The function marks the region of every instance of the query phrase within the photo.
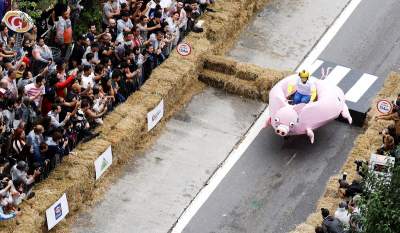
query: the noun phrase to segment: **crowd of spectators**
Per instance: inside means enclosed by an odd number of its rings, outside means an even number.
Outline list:
[[[355,160],[356,170],[359,177],[350,183],[347,180],[347,173],[344,173],[342,178],[339,181],[339,186],[338,193],[343,200],[338,205],[336,211],[332,215],[327,208],[321,208],[321,214],[323,219],[321,225],[315,228],[315,233],[356,233],[363,232],[363,222],[361,219],[363,214],[360,210],[361,199],[366,193],[367,189],[371,189],[366,178],[367,174],[373,174],[374,171],[378,171],[380,174],[376,176],[382,178],[377,182],[386,182],[390,177],[390,166],[400,166],[400,146],[399,142],[400,136],[400,93],[395,101],[393,101],[393,110],[390,114],[376,116],[373,120],[382,120],[391,121],[391,123],[379,133],[382,137],[382,145],[374,151],[375,154],[383,156],[394,157],[396,162],[392,164],[387,163],[386,165],[378,164],[371,166],[370,161]],[[370,192],[374,190],[367,190]]]
[[[10,219],[20,214],[18,206],[23,200],[31,198],[35,195],[32,191],[34,184],[46,178],[53,169],[62,161],[64,156],[70,155],[78,142],[89,140],[97,135],[91,130],[102,122],[103,116],[117,105],[124,102],[128,96],[140,88],[150,76],[153,69],[160,65],[188,32],[194,29],[198,17],[205,11],[212,0],[169,0],[165,1],[155,0],[108,0],[102,5],[102,22],[93,22],[85,34],[74,36],[73,30],[75,21],[70,19],[72,7],[58,3],[48,11],[44,12],[33,28],[23,36],[22,42],[19,46],[16,35],[4,25],[0,26],[0,220]]]

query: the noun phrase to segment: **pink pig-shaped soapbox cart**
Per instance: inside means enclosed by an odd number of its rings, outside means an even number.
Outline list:
[[[291,105],[288,100],[290,93],[287,93],[287,88],[289,83],[296,79],[296,74],[287,77],[278,82],[271,90],[269,94],[269,104],[268,109],[269,113],[265,127],[272,126],[276,134],[280,136],[285,137],[292,135],[299,135],[306,134],[310,139],[311,143],[314,143],[314,135],[313,130],[318,128],[337,118],[341,115],[351,124],[352,120],[347,106],[345,102],[345,97],[343,91],[337,86],[327,80],[321,80],[314,77],[309,77],[314,81],[317,91],[317,97],[316,101],[303,104]]]

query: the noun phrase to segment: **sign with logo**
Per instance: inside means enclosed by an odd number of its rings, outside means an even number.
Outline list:
[[[54,203],[51,207],[46,210],[46,216],[48,228],[48,230],[50,230],[56,225],[63,219],[64,219],[69,212],[68,202],[67,201],[66,194],[64,193],[60,199]]]
[[[181,43],[176,47],[178,54],[180,54],[182,56],[186,56],[190,55],[190,54],[192,50],[191,46],[189,44],[185,43]]]
[[[160,102],[152,111],[148,112],[147,117],[148,127],[148,131],[149,131],[154,128],[157,124],[162,118],[164,113],[164,103],[163,98]]]
[[[377,109],[380,113],[384,114],[388,114],[392,112],[393,106],[391,102],[387,100],[383,99],[377,102]]]
[[[32,18],[27,14],[21,11],[8,11],[5,15],[2,20],[10,30],[11,30],[18,33],[24,33],[30,30],[34,25]]]
[[[94,163],[95,167],[96,178],[94,179],[98,180],[105,171],[111,166],[112,162],[112,150],[110,145],[105,152],[96,159]]]

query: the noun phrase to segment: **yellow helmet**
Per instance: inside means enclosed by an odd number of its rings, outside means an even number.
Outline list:
[[[299,75],[301,79],[308,79],[310,75],[308,74],[310,73],[305,70],[304,70],[300,72],[299,71]]]

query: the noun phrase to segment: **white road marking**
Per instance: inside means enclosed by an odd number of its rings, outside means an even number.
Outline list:
[[[287,167],[292,161],[293,161],[297,154],[296,153],[292,155],[292,156],[286,164]]]
[[[312,50],[306,57],[296,71],[297,72],[298,72],[304,69],[309,69],[312,65],[313,63],[319,56],[328,45],[331,41],[353,12],[362,0],[352,0],[345,8],[333,24],[327,31],[320,40],[317,44]]]
[[[307,71],[311,74],[312,74],[325,62],[321,60],[320,60],[316,60]]]
[[[337,85],[338,85],[341,80],[349,73],[351,69],[343,66],[338,65],[332,70],[326,78],[325,80],[329,80],[332,84]]]
[[[212,193],[234,165],[240,158],[259,133],[263,128],[269,112],[268,107],[261,115],[246,134],[243,141],[228,155],[227,159],[223,162],[212,176],[184,211],[170,231],[172,233],[179,233],[183,231],[186,226]],[[299,72],[303,69],[312,68],[312,65],[333,38],[362,0],[352,0],[345,8],[339,16],[313,49],[303,61],[296,71]]]
[[[182,232],[191,219],[205,202],[211,194],[238,160],[246,150],[262,129],[264,126],[269,113],[268,107],[260,116],[250,129],[246,134],[243,141],[235,148],[212,176],[204,187],[200,191],[193,201],[190,204],[178,220],[176,224],[172,229],[171,233],[175,233]]]
[[[379,77],[372,75],[364,73],[360,78],[351,88],[345,95],[345,99],[352,102],[356,103],[361,97],[378,78]]]

